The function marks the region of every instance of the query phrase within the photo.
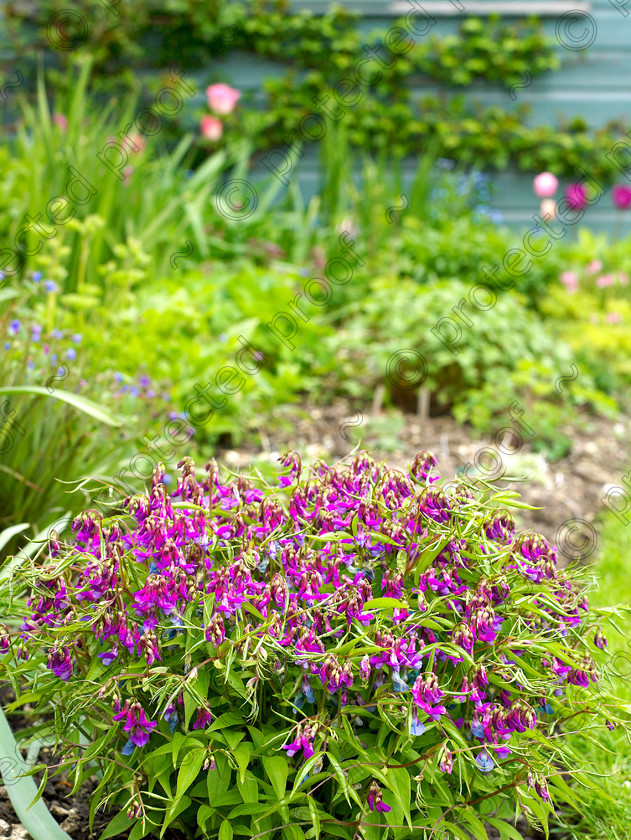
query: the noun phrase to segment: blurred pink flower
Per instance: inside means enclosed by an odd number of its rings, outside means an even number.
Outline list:
[[[549,197],[555,194],[558,187],[558,180],[551,172],[543,172],[535,177],[533,183],[533,187],[535,194],[539,197]]]
[[[603,266],[602,261],[598,260],[594,260],[588,264],[585,270],[586,274],[592,274],[601,271]]]
[[[566,271],[560,275],[560,280],[566,287],[569,292],[575,292],[578,288],[578,277],[575,272],[570,271]]]
[[[616,312],[612,312],[608,314],[606,319],[608,323],[612,324],[617,323],[621,321],[621,315]]]
[[[241,95],[240,91],[229,86],[223,83],[218,83],[208,87],[206,91],[208,103],[211,110],[218,114],[229,114],[233,111],[237,101]]]
[[[596,283],[598,287],[603,288],[613,285],[614,281],[614,276],[611,274],[604,274],[597,278]]]
[[[200,123],[202,135],[209,140],[216,141],[220,139],[223,133],[223,125],[222,121],[215,117],[210,115],[202,118]]]
[[[629,283],[629,279],[628,275],[624,272],[619,272],[617,276],[619,284],[625,286]]]
[[[612,199],[614,204],[617,208],[622,210],[631,208],[631,187],[624,185],[617,185],[612,188]]]
[[[585,207],[587,202],[586,201],[587,196],[585,187],[583,183],[578,182],[569,185],[566,187],[565,194],[567,200],[570,206],[575,209],[581,209]]]
[[[68,125],[68,121],[66,117],[62,114],[57,113],[52,116],[53,122],[57,124],[64,133],[67,131]]]
[[[121,144],[127,148],[130,151],[134,153],[142,153],[146,146],[146,139],[139,132],[134,132],[122,138]]]
[[[128,165],[123,168],[122,173],[123,175],[122,184],[126,186],[129,182],[132,174],[134,170],[134,166]]]

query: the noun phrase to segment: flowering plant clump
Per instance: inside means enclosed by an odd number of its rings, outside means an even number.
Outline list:
[[[0,635],[3,663],[15,686],[29,685],[24,700],[55,712],[55,729],[63,750],[61,764],[77,787],[96,773],[100,779],[91,812],[103,801],[122,807],[103,837],[131,828],[130,840],[153,834],[190,837],[347,838],[486,838],[485,820],[506,837],[516,837],[508,818],[522,812],[531,822],[545,824],[555,801],[574,801],[566,777],[580,772],[564,741],[567,729],[621,721],[600,685],[593,655],[606,644],[574,571],[558,569],[556,550],[541,535],[517,532],[508,505],[518,506],[517,495],[484,482],[439,484],[432,453],[419,453],[405,474],[358,454],[349,465],[328,466],[319,460],[305,470],[296,451],[283,456],[278,488],[239,475],[222,482],[214,460],[200,479],[190,458],[183,459],[177,489],[168,494],[158,465],[150,492],[128,498],[121,514],[106,519],[89,510],[74,520],[75,544],[63,546],[55,534],[49,543],[50,559],[19,568],[0,590],[15,615],[20,586],[30,589],[21,628]]]

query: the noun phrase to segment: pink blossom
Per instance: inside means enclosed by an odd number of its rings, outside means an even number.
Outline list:
[[[568,204],[574,209],[581,209],[585,207],[587,202],[586,201],[587,195],[584,183],[578,182],[569,185],[566,187],[565,194]]]
[[[618,282],[621,285],[627,286],[629,279],[628,275],[624,272],[619,272],[617,276]]]
[[[241,95],[240,91],[233,88],[223,83],[218,83],[208,87],[206,91],[209,106],[211,110],[218,114],[229,114],[233,111],[237,101]]]
[[[146,146],[146,139],[139,132],[134,132],[122,138],[121,144],[133,153],[142,153]]]
[[[565,271],[560,276],[560,280],[566,287],[569,292],[573,292],[577,291],[578,287],[578,277],[575,272],[569,271]]]
[[[624,185],[617,185],[612,188],[612,200],[617,209],[629,209],[631,206],[631,187]]]
[[[603,266],[602,261],[598,260],[594,260],[589,263],[585,270],[586,274],[592,274],[597,273],[601,271]]]
[[[612,324],[619,323],[621,320],[621,315],[617,312],[612,312],[608,314],[606,319],[608,323]]]
[[[604,288],[613,285],[614,281],[614,276],[611,274],[604,274],[597,278],[596,283],[597,287]]]
[[[222,121],[215,117],[210,115],[202,118],[201,123],[201,132],[204,137],[212,141],[216,141],[220,139],[223,133],[223,125]]]
[[[541,198],[553,196],[558,187],[558,179],[551,172],[543,172],[535,177],[533,183],[533,188],[536,195]]]
[[[68,121],[66,117],[62,114],[57,113],[52,116],[53,122],[57,124],[60,128],[62,132],[66,133],[68,126]]]

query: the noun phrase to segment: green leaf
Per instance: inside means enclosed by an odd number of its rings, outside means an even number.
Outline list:
[[[197,778],[207,755],[207,750],[193,750],[195,751],[185,753],[184,759],[178,774],[176,798],[180,798]]]
[[[58,399],[68,404],[98,421],[114,427],[119,427],[123,425],[122,421],[115,418],[108,412],[90,399],[65,390],[57,389],[51,394],[46,388],[39,386],[6,386],[0,388],[0,394],[6,393],[10,394],[23,393],[38,396],[44,396],[49,399]]]
[[[239,769],[239,777],[242,783],[245,778],[245,774],[250,758],[250,750],[248,745],[242,742],[233,752],[234,757],[237,762]]]
[[[487,822],[498,830],[502,838],[509,838],[509,840],[523,840],[522,836],[515,827],[508,823],[495,818],[488,817]]]
[[[285,796],[286,790],[286,785],[289,769],[286,759],[279,756],[273,756],[271,757],[265,757],[262,759],[264,767],[273,787],[277,797],[281,799]]]
[[[233,830],[230,822],[224,819],[221,824],[218,836],[218,840],[232,840],[233,836]]]
[[[365,602],[363,609],[364,611],[372,609],[377,609],[381,608],[388,609],[392,609],[396,608],[401,609],[406,609],[410,606],[405,602],[389,597],[378,597],[380,598],[371,599]]]
[[[312,820],[315,833],[315,840],[319,840],[321,828],[320,818],[317,805],[313,797],[308,795],[308,800],[309,808]]]

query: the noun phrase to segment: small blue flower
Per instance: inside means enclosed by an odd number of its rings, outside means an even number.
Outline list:
[[[548,704],[544,704],[546,705],[540,705],[539,708],[542,714],[543,713],[550,715],[554,714],[554,712],[553,707]]]
[[[66,358],[72,361],[76,359],[77,355],[77,353],[75,349],[71,347],[67,350],[66,354]]]
[[[32,361],[28,361],[27,364],[27,369],[29,370],[33,370],[34,368],[34,362]]]
[[[32,278],[35,283],[37,283],[41,280],[42,276],[42,272],[40,271],[36,271],[32,273]]]
[[[46,280],[44,283],[45,290],[50,293],[55,293],[58,289],[57,285],[54,281],[50,280]]]
[[[63,332],[57,328],[54,328],[51,332],[51,337],[57,339],[61,339],[63,336]]]
[[[493,760],[486,750],[483,749],[478,755],[475,760],[478,766],[482,772],[486,773],[491,772],[495,765]]]
[[[10,323],[9,330],[13,335],[17,335],[20,331],[21,327],[21,322],[17,319],[13,319]]]
[[[35,343],[39,342],[41,338],[41,333],[39,332],[33,331],[31,335],[31,341]]]
[[[126,756],[130,755],[135,751],[136,746],[130,738],[121,751],[121,754]]]
[[[63,376],[65,372],[63,367],[59,367],[57,371],[57,376]]]
[[[76,334],[72,335],[72,341],[77,344],[81,343],[82,339],[82,334]]]
[[[129,388],[131,396],[135,398],[139,396],[139,391],[138,387],[134,385]]]
[[[474,736],[478,738],[484,738],[484,731],[482,725],[479,721],[472,721],[471,726],[471,730]]]
[[[11,345],[11,343],[9,342],[5,342],[4,347],[5,351],[6,350],[10,349]]]
[[[139,382],[142,388],[147,388],[151,381],[150,379],[147,375],[143,375],[139,377]]]
[[[423,723],[419,721],[415,712],[412,716],[410,726],[410,734],[414,737],[421,736],[425,731],[425,727]]]
[[[117,383],[122,383],[123,381],[123,376],[120,372],[116,372],[114,375],[114,378]]]
[[[50,359],[51,363],[55,363],[57,361],[58,357],[56,353],[52,353],[54,354],[51,354]]]

